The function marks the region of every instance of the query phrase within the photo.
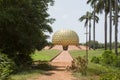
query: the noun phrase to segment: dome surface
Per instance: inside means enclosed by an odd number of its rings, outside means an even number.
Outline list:
[[[60,30],[56,32],[55,32],[53,36],[52,37],[52,43],[56,45],[61,45],[65,46],[72,45],[78,45],[79,43],[79,39],[77,34],[75,34],[77,33],[71,30]]]

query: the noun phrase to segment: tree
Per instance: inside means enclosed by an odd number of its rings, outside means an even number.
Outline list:
[[[86,20],[85,23],[85,25],[86,29],[89,24],[89,45],[91,41],[91,20],[93,20],[93,13],[89,12],[86,12],[86,14],[80,17],[79,20],[80,21]],[[98,23],[99,18],[96,16],[95,17],[95,21]],[[88,32],[87,30],[86,33]],[[90,48],[90,45],[89,46]]]
[[[27,59],[31,58],[30,57],[29,55],[36,49],[39,44],[41,47],[42,48],[44,44],[42,43],[45,42],[46,42],[46,40],[44,32],[52,32],[52,27],[48,24],[51,23],[55,20],[50,18],[49,19],[49,15],[47,12],[49,4],[50,2],[52,5],[53,1],[53,0],[19,0],[1,0],[0,3],[0,48],[1,52],[7,54],[9,58],[13,59],[17,65],[22,65],[21,63],[23,62],[24,65],[25,62],[25,64],[27,63]]]
[[[91,3],[91,5],[93,8],[94,9],[93,12],[94,19],[93,20],[93,39],[94,43],[92,44],[94,44],[93,48],[95,51],[95,9],[97,0],[88,0],[87,3],[87,4]]]
[[[114,2],[114,10],[113,8],[114,14],[113,18],[114,22],[113,20],[115,27],[115,54],[118,55],[118,19],[120,16],[118,16],[118,12],[120,11],[120,6],[118,5],[118,1],[120,4],[120,0],[114,0],[113,4]]]
[[[105,30],[104,28],[105,32],[105,51],[107,48],[107,16],[109,11],[109,7],[108,4],[109,0],[88,0],[87,4],[88,3],[91,3],[91,6],[96,6],[94,10],[98,13],[102,13],[104,10],[105,14]]]
[[[94,43],[93,45],[94,41],[92,39],[90,43],[90,45],[89,42],[86,42],[86,44],[89,44],[92,49],[93,49],[94,45]],[[99,42],[97,41],[95,41],[95,45],[95,49],[99,48]]]
[[[88,29],[88,23],[89,25],[89,43],[91,40],[91,22],[93,15],[92,17],[92,13],[87,11],[85,16],[84,14],[83,16],[79,18],[79,21],[87,20],[85,22],[86,31],[86,35],[87,35]],[[87,40],[87,37],[86,38]]]

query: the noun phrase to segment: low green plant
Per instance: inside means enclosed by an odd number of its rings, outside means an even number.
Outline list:
[[[103,74],[100,76],[100,80],[120,80],[120,72],[116,72],[118,71],[114,72],[111,72]]]
[[[108,65],[112,65],[112,63],[115,58],[115,54],[111,51],[105,51],[102,55],[101,60],[103,64]]]
[[[100,61],[99,57],[94,56],[91,60],[91,62],[96,63],[100,63]]]
[[[114,66],[120,68],[120,54],[119,56],[115,56],[115,58],[112,64]]]
[[[13,69],[15,65],[13,61],[7,57],[8,56],[2,53],[0,53],[0,80],[7,80],[7,79],[9,76],[13,71]]]
[[[101,59],[101,63],[105,65],[113,66],[114,67],[118,67],[119,69],[120,65],[120,55],[116,56],[118,55],[116,55],[111,51],[105,51],[102,55]]]

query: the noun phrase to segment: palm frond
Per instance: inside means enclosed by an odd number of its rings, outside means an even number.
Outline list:
[[[78,21],[84,21],[82,20],[86,19],[86,15],[84,15],[78,19],[80,20]]]

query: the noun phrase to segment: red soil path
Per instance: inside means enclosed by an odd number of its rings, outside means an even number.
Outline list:
[[[61,55],[59,55],[53,60],[50,62],[64,62],[62,63],[66,62],[71,63],[72,59],[73,60],[71,56],[68,52],[69,51],[63,51],[59,54]]]
[[[50,62],[50,64],[56,69],[49,71],[48,71],[44,73],[39,77],[33,80],[78,80],[74,77],[73,77],[72,73],[66,70],[66,66],[67,66],[71,65],[71,61],[73,60],[69,53],[67,52],[69,51],[64,51],[59,55],[55,58],[55,59]]]

